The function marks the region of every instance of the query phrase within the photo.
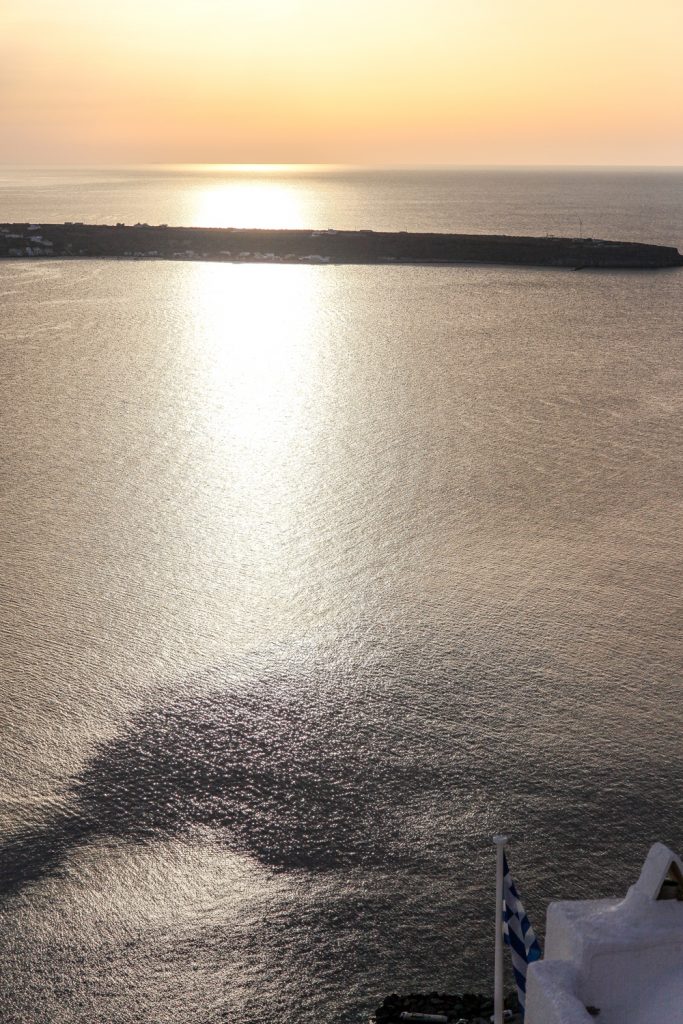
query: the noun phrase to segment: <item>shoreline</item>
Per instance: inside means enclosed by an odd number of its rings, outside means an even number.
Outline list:
[[[279,229],[208,228],[139,224],[98,225],[79,223],[49,224],[28,223],[0,223],[0,258],[153,259],[165,260],[320,265],[330,264],[411,265],[448,266],[478,264],[576,269],[616,269],[651,270],[683,266],[683,257],[675,247],[642,243],[577,238],[396,232]]]

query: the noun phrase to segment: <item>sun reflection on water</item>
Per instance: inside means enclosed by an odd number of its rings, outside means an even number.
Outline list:
[[[251,614],[276,616],[278,606],[286,613],[293,589],[299,586],[301,569],[315,547],[315,530],[305,511],[309,495],[318,491],[320,430],[325,418],[324,364],[319,351],[320,310],[324,308],[325,277],[331,268],[288,266],[195,264],[186,283],[192,312],[186,339],[196,373],[192,387],[199,393],[192,405],[201,407],[199,433],[203,439],[201,487],[209,491],[209,499],[201,504],[212,509],[212,521],[195,526],[203,531],[217,565],[231,565],[240,580]]]
[[[225,266],[205,265],[197,267],[195,301],[194,342],[204,375],[206,430],[220,445],[269,461],[284,461],[305,429],[306,404],[312,392],[314,367],[313,328],[317,305],[315,268],[259,265]]]
[[[190,223],[195,226],[210,227],[268,228],[299,228],[307,225],[307,213],[306,192],[292,179],[267,175],[251,176],[235,174],[224,178],[219,184],[214,182],[193,194],[194,207],[190,212]]]

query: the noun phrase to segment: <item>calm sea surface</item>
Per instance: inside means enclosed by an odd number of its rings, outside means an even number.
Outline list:
[[[623,894],[655,838],[683,850],[682,609],[683,576],[681,270],[642,273],[472,267],[318,267],[152,262],[14,262],[0,263],[0,573],[1,615],[0,999],[2,1024],[354,1022],[392,989],[491,988],[493,832],[510,831],[512,867],[538,930],[549,898]],[[650,171],[254,172],[169,168],[82,172],[0,170],[0,220],[83,221],[578,234],[683,245],[683,173]]]

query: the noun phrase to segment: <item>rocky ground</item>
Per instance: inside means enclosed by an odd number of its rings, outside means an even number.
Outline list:
[[[432,992],[430,993],[413,993],[401,996],[395,993],[386,997],[381,1005],[376,1008],[374,1016],[371,1020],[376,1024],[391,1024],[402,1021],[401,1013],[405,1012],[426,1014],[440,1016],[452,1024],[475,1022],[475,1024],[489,1024],[493,1011],[493,1000],[485,995],[470,993],[455,994]],[[516,993],[509,993],[505,998],[505,1007],[509,1014],[505,1018],[511,1024],[521,1021],[519,1013],[519,1004]]]

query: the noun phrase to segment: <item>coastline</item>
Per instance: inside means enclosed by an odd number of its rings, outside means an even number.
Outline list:
[[[249,229],[154,226],[146,224],[97,225],[80,223],[44,224],[26,222],[0,224],[0,258],[159,259],[201,261],[318,264],[450,265],[477,264],[554,267],[569,269],[620,269],[651,270],[683,266],[683,258],[676,247],[601,239],[489,235],[294,229]]]

